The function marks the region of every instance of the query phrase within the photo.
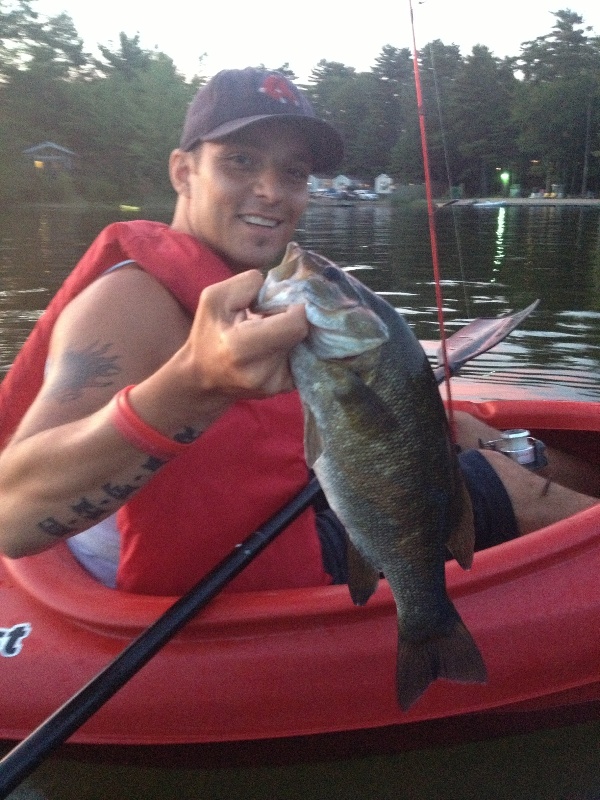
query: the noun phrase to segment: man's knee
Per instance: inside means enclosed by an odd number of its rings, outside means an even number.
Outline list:
[[[481,453],[491,466],[502,482],[510,499],[520,535],[542,528],[597,504],[597,499],[584,495],[552,481],[548,478],[526,469],[505,455],[496,451],[482,450]]]
[[[499,475],[486,455],[486,451],[471,448],[460,452],[459,459],[462,474],[471,500],[475,529],[475,549],[479,550],[496,545],[518,536],[520,532],[509,495]]]

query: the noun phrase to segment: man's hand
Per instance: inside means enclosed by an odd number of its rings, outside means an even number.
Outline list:
[[[303,306],[293,306],[280,314],[263,317],[248,310],[257,296],[264,279],[260,272],[252,270],[206,288],[202,293],[186,347],[200,388],[204,391],[223,394],[233,399],[265,397],[294,388],[288,362],[288,352],[308,334],[308,326]]]

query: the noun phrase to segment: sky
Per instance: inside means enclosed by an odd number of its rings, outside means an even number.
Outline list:
[[[412,49],[410,0],[368,0],[360,4],[337,0],[305,0],[287,7],[273,0],[229,0],[206,3],[189,0],[169,0],[165,3],[152,3],[147,0],[104,0],[100,5],[82,0],[33,0],[32,7],[45,16],[66,12],[72,19],[89,52],[93,52],[97,43],[118,45],[120,31],[131,37],[139,33],[141,47],[150,50],[155,48],[171,57],[180,71],[189,78],[196,73],[209,76],[224,68],[239,68],[264,64],[269,68],[277,68],[287,62],[300,81],[305,81],[321,59],[340,62],[359,71],[370,71],[385,44]],[[585,24],[593,27],[593,33],[600,36],[600,2],[596,0],[503,0],[497,3],[474,0],[412,0],[417,49],[435,39],[460,46],[462,56],[468,55],[475,44],[484,44],[498,57],[519,55],[521,43],[549,33],[555,20],[551,13],[568,8],[582,16]],[[198,58],[205,53],[201,66]]]

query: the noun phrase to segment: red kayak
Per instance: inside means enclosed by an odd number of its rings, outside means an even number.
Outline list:
[[[473,568],[466,573],[453,561],[447,564],[447,581],[450,594],[486,660],[490,681],[484,686],[437,681],[406,714],[397,705],[395,687],[396,629],[394,601],[385,580],[365,607],[354,607],[345,586],[220,595],[71,737],[81,743],[162,745],[180,743],[229,742],[381,728],[454,719],[453,724],[480,711],[489,720],[520,711],[564,710],[566,720],[572,709],[597,706],[600,696],[600,505],[564,521],[476,555]],[[48,552],[16,561],[0,560],[0,739],[21,740],[98,673],[172,604],[173,598],[130,595],[102,587],[77,564],[64,544]],[[591,403],[540,399],[460,400],[456,404],[500,428],[526,428],[546,442],[598,462],[600,458],[600,405]],[[455,398],[482,395],[482,387],[455,381]]]

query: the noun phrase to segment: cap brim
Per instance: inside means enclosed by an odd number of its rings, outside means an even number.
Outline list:
[[[262,115],[242,118],[230,121],[219,126],[207,135],[201,137],[200,141],[215,141],[226,137],[257,122],[267,119],[287,120],[293,123],[306,135],[313,158],[313,171],[316,173],[332,171],[339,167],[343,157],[343,143],[341,137],[334,127],[319,118],[292,114],[277,114],[273,115]]]

